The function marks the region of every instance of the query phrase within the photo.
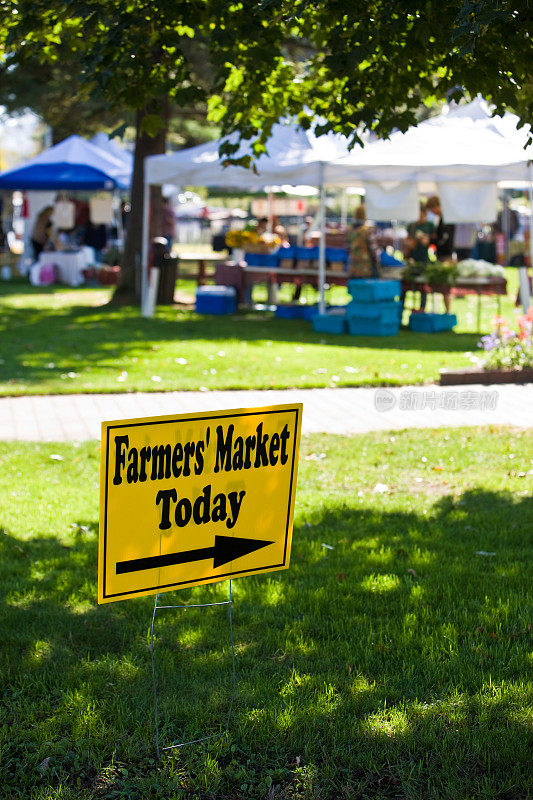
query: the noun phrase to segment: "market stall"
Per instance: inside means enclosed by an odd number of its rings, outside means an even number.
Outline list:
[[[533,201],[533,146],[527,146],[530,128],[517,129],[518,117],[510,113],[494,118],[488,105],[481,97],[468,104],[444,109],[442,113],[411,128],[406,133],[396,132],[387,140],[374,141],[363,148],[354,148],[350,154],[328,168],[327,177],[333,184],[346,186],[356,181],[364,184],[368,216],[376,220],[402,219],[412,220],[417,218],[419,196],[423,187],[439,194],[446,224],[494,222],[497,214],[498,186],[528,186],[530,195],[530,232],[532,228]],[[526,269],[519,272],[522,303],[525,310],[530,304],[530,295]],[[533,236],[529,236],[530,264],[533,260]]]
[[[404,133],[396,132],[386,141],[381,140],[355,146],[350,152],[346,138],[330,134],[318,137],[293,125],[275,125],[265,153],[256,160],[256,173],[238,166],[224,166],[224,159],[219,156],[221,140],[165,156],[151,156],[145,162],[144,226],[142,254],[144,297],[148,281],[148,243],[149,185],[168,183],[184,185],[224,186],[252,190],[280,184],[306,184],[319,187],[321,231],[317,273],[321,312],[325,307],[324,286],[326,281],[325,230],[325,186],[347,187],[364,184],[369,217],[380,220],[417,218],[420,186],[431,184],[441,194],[444,215],[447,222],[487,222],[496,216],[497,185],[501,181],[514,182],[533,181],[532,148],[525,150],[528,132],[516,129],[516,118],[510,114],[494,119],[484,101],[480,99],[426,121]],[[521,270],[521,289],[524,306],[529,306],[529,293],[525,270]],[[252,154],[249,143],[243,142],[236,153],[237,157]],[[533,235],[529,242],[533,252]]]
[[[34,157],[16,168],[0,174],[0,191],[26,191],[30,193],[30,214],[26,244],[29,245],[32,223],[38,212],[53,203],[51,192],[68,193],[79,191],[112,193],[130,186],[133,162],[125,156],[120,156],[78,136],[71,136]],[[59,272],[70,285],[79,285],[80,269],[87,266],[87,251],[82,248],[68,248],[60,251],[51,251],[39,255],[37,262],[55,264]],[[98,214],[97,202],[94,208]]]
[[[178,185],[200,185],[212,187],[220,186],[248,191],[258,191],[274,185],[287,184],[295,185],[302,184],[318,187],[320,196],[320,223],[323,231],[325,224],[325,178],[327,165],[332,164],[349,152],[348,141],[345,137],[333,134],[316,136],[312,130],[305,131],[293,123],[279,123],[273,126],[272,135],[267,144],[267,152],[257,159],[254,171],[235,165],[226,166],[218,151],[224,141],[237,142],[236,136],[225,140],[219,140],[175,153],[148,157],[145,162],[145,182],[143,216],[143,299],[147,298],[148,276],[148,232],[150,185],[162,185],[169,182]],[[325,237],[322,235],[315,276],[320,290],[320,305],[324,307],[324,290],[326,263],[325,252]],[[234,158],[253,154],[249,142],[241,142]]]
[[[117,157],[77,135],[73,135],[37,155],[14,169],[0,173],[0,190],[22,191],[27,190],[84,191],[127,189],[131,181],[131,168],[126,165],[124,160]]]

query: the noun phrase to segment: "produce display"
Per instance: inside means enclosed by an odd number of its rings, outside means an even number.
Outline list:
[[[469,258],[462,261],[457,264],[457,276],[463,278],[490,278],[499,277],[504,278],[505,274],[504,267],[482,260]]]
[[[415,263],[407,264],[401,278],[405,280],[422,280],[428,284],[439,285],[447,284],[451,286],[455,285],[458,279],[478,279],[505,278],[505,272],[503,267],[489,262],[470,258],[457,263],[449,262],[431,261],[425,264]]]
[[[434,261],[424,264],[416,263],[408,264],[401,278],[408,281],[419,279],[427,283],[438,285],[446,284],[453,285],[457,277],[457,264],[454,262],[447,262]]]

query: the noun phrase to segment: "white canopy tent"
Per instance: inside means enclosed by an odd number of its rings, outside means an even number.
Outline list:
[[[425,121],[403,133],[395,131],[388,140],[378,140],[352,150],[350,154],[329,168],[327,178],[336,185],[349,185],[355,178],[359,182],[371,181],[434,182],[476,181],[480,182],[521,181],[528,180],[528,164],[533,156],[533,148],[524,149],[528,138],[528,131],[516,131],[517,117],[508,113],[504,118],[491,118],[489,111],[480,118],[479,114],[483,101],[476,100],[466,106],[457,108]]]
[[[396,198],[402,208],[410,203],[411,214],[417,214],[418,192],[428,182],[434,184],[441,197],[446,222],[488,222],[496,216],[496,194],[498,185],[529,187],[530,201],[530,263],[533,263],[533,145],[526,146],[530,133],[529,125],[518,129],[518,117],[508,112],[502,117],[492,117],[489,105],[480,97],[465,106],[446,107],[441,114],[409,129],[406,133],[396,132],[387,140],[380,140],[352,150],[350,154],[328,168],[326,181],[338,185],[348,185],[353,182],[364,183],[368,196],[372,191],[385,206],[389,198],[388,213],[394,218],[402,218],[392,212],[390,207]],[[520,284],[522,303],[525,309],[529,308],[530,296],[526,270],[520,269]]]
[[[272,135],[267,144],[267,153],[263,154],[255,161],[254,170],[232,165],[224,166],[218,150],[224,141],[237,142],[237,136],[231,136],[226,139],[212,141],[202,145],[166,155],[152,156],[145,160],[145,178],[149,184],[161,185],[166,182],[182,185],[222,186],[239,189],[260,190],[266,186],[280,184],[303,184],[315,186],[319,185],[323,166],[349,154],[347,138],[334,134],[316,136],[312,130],[305,131],[294,123],[278,123],[273,126]],[[252,154],[250,142],[241,142],[233,157],[238,158]]]
[[[170,183],[185,185],[221,186],[251,191],[257,191],[276,184],[303,184],[317,186],[320,192],[320,219],[323,233],[325,224],[325,168],[349,153],[348,140],[344,137],[332,133],[318,137],[311,131],[306,131],[294,124],[277,123],[273,127],[272,135],[267,144],[267,152],[257,159],[254,170],[232,165],[225,167],[219,153],[222,140],[217,140],[192,148],[167,155],[151,156],[145,160],[145,174],[142,263],[143,267],[143,299],[147,294],[148,228],[149,186]],[[319,263],[320,307],[322,313],[325,307],[324,291],[325,275],[325,236],[321,235]],[[252,155],[250,142],[241,142],[234,157]],[[237,137],[230,137],[229,141],[237,141]]]
[[[153,184],[174,183],[190,185],[222,186],[241,189],[258,190],[274,184],[303,184],[317,186],[320,192],[320,215],[322,232],[319,262],[320,310],[324,311],[325,253],[325,185],[347,187],[363,183],[369,196],[386,208],[387,218],[415,218],[418,212],[418,191],[421,183],[435,182],[444,195],[461,197],[471,211],[459,211],[463,222],[476,222],[475,207],[467,198],[485,190],[490,206],[498,183],[533,181],[532,165],[533,147],[524,149],[529,131],[516,129],[517,118],[510,114],[492,119],[488,105],[478,98],[468,105],[445,110],[438,116],[409,129],[406,133],[396,132],[387,140],[378,140],[349,150],[346,138],[333,133],[319,137],[292,124],[276,124],[266,152],[255,162],[255,171],[236,166],[224,167],[219,154],[220,140],[169,155],[153,156],[146,159],[143,234],[143,288],[147,286],[148,226],[149,185]],[[527,283],[522,273],[522,296],[526,308],[529,302]],[[240,143],[236,156],[251,154],[250,144]],[[405,210],[406,217],[398,216],[398,208]],[[533,236],[529,238],[533,258]]]

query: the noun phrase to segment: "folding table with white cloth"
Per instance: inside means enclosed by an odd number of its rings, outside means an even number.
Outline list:
[[[82,271],[95,264],[95,254],[93,248],[89,247],[84,247],[76,251],[44,251],[40,253],[38,261],[31,269],[35,272],[44,265],[52,264],[56,266],[57,270],[57,278],[59,282],[75,287],[82,285],[85,281]]]

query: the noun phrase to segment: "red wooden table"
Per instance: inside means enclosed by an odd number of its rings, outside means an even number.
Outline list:
[[[481,323],[481,296],[497,296],[498,315],[501,310],[500,297],[507,294],[507,282],[505,278],[497,277],[488,278],[457,278],[454,285],[446,284],[430,284],[421,279],[407,280],[402,280],[402,290],[407,291],[424,291],[429,294],[442,294],[445,298],[456,296],[461,297],[470,294],[478,295],[477,312],[477,330],[480,331]]]
[[[232,286],[237,290],[237,302],[243,302],[247,291],[252,288],[254,284],[266,283],[269,288],[282,283],[308,284],[318,289],[319,285],[318,270],[311,268],[306,269],[250,267],[232,262],[216,264],[215,279],[216,284]],[[347,272],[326,270],[326,283],[333,285],[345,285],[351,276]]]

